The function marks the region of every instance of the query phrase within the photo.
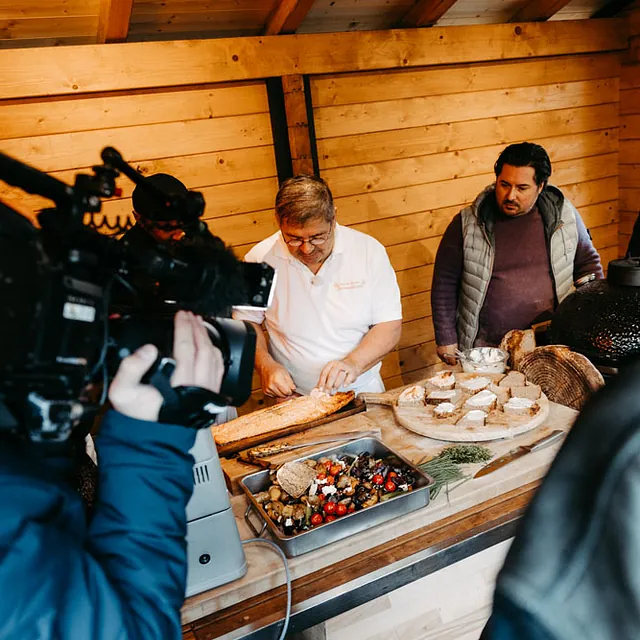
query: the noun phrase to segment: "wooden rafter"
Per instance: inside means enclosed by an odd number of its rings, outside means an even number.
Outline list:
[[[134,0],[100,0],[100,10],[97,39],[97,43],[121,42],[125,41],[128,35],[133,3]]]
[[[593,13],[590,17],[595,19],[602,18],[608,18],[616,16],[626,10],[633,10],[638,8],[638,0],[612,0]]]
[[[268,20],[265,28],[264,35],[290,34],[295,33],[312,7],[314,0],[281,0],[274,9]]]
[[[547,20],[559,11],[571,1],[569,0],[530,0],[523,6],[517,12],[508,22],[541,22]]]
[[[419,0],[404,17],[401,21],[401,26],[410,28],[415,27],[432,26],[455,4],[456,0]]]

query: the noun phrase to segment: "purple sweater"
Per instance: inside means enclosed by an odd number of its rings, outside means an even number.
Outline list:
[[[492,232],[495,249],[494,267],[479,319],[479,328],[476,344],[497,345],[508,330],[528,328],[533,323],[548,319],[557,305],[543,217],[536,206],[528,215],[513,218],[502,215],[491,201]],[[431,298],[436,341],[439,346],[457,343],[456,320],[459,290],[463,269],[463,251],[461,215],[457,214],[444,233],[436,256]],[[574,280],[589,273],[595,273],[598,278],[604,277],[599,256],[592,243],[582,219],[577,216],[578,243],[574,264]]]

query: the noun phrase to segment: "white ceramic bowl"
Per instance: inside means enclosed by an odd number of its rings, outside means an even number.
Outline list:
[[[504,373],[506,369],[506,364],[509,356],[507,352],[495,347],[476,347],[476,348],[465,350],[463,353],[464,357],[461,361],[464,372],[471,373]]]

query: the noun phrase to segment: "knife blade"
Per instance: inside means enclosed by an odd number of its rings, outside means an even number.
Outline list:
[[[489,463],[480,469],[473,477],[478,478],[488,474],[521,457],[527,454],[543,449],[560,440],[566,435],[564,431],[560,430],[555,430],[546,436],[528,445],[522,445],[499,457]]]
[[[362,431],[344,432],[340,433],[303,441],[299,443],[294,443],[284,442],[276,444],[267,444],[246,450],[241,453],[252,459],[263,458],[296,449],[321,444],[352,440],[371,436],[380,437],[380,430],[360,430]]]

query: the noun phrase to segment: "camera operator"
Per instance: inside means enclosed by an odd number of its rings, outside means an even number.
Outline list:
[[[127,242],[134,247],[146,248],[157,243],[163,244],[182,240],[185,234],[184,225],[181,220],[174,219],[172,210],[167,211],[162,208],[153,194],[138,185],[132,193],[133,214],[137,224],[124,234],[122,240]],[[185,195],[188,191],[185,185],[178,179],[168,174],[160,173],[146,177],[146,182],[164,193]]]
[[[45,455],[32,444],[9,435],[0,437],[0,591],[0,638],[164,639],[181,637],[179,611],[184,599],[186,577],[185,508],[193,490],[192,459],[190,452],[197,430],[182,426],[157,423],[163,398],[157,389],[140,381],[157,356],[157,347],[147,344],[122,361],[108,392],[113,408],[104,417],[97,442],[99,458],[99,493],[91,523],[87,525],[79,495],[69,486],[63,459]],[[176,315],[173,351],[176,367],[171,378],[171,386],[193,386],[219,392],[224,369],[221,355],[209,338],[201,318],[183,310]]]

